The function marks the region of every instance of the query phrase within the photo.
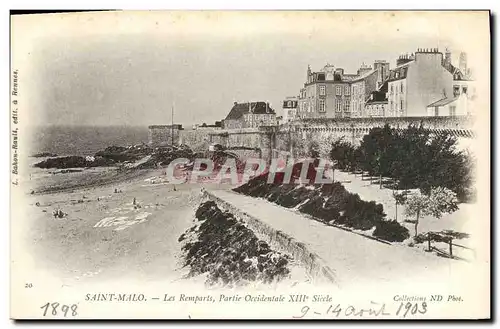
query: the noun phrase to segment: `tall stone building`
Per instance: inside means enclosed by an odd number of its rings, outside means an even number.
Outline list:
[[[303,88],[301,89],[298,101],[298,116],[301,118],[334,118],[351,117],[351,91],[350,82],[358,75],[354,74],[345,74],[343,68],[336,68],[332,65],[328,64],[318,72],[312,72],[309,66],[307,70],[306,81]]]
[[[390,72],[388,83],[388,103],[387,116],[397,117],[414,116],[427,116],[427,106],[432,103],[444,98],[449,97],[453,94],[453,75],[444,67],[445,60],[442,53],[436,48],[430,49],[417,49],[414,55],[400,57],[397,62],[398,66]]]
[[[377,90],[387,78],[389,73],[389,63],[383,60],[376,60],[373,67],[363,63],[355,74],[346,74],[342,68],[337,68],[332,65],[328,64],[318,72],[313,72],[308,68],[304,85],[300,92],[297,111],[299,118],[337,118],[360,117],[364,116],[364,110],[365,104],[371,92]]]
[[[352,117],[366,117],[365,108],[365,104],[368,99],[370,95],[373,91],[377,90],[377,86],[380,85],[379,77],[381,77],[378,70],[371,69],[373,67],[368,66],[363,63],[358,72],[358,76],[351,81],[351,109]]]

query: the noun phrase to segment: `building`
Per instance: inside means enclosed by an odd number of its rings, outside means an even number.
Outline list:
[[[283,116],[282,120],[284,124],[285,123],[296,119],[298,102],[298,98],[296,97],[286,97],[286,98],[283,102],[282,108],[283,110]]]
[[[380,85],[381,81],[378,80],[382,78],[382,76],[378,70],[375,70],[368,66],[363,63],[358,72],[358,76],[351,81],[351,117],[366,117],[365,109],[365,105],[371,93],[377,90]]]
[[[377,89],[381,88],[384,83],[388,78],[390,73],[390,63],[384,60],[375,60],[373,69],[378,72],[377,73]]]
[[[351,89],[350,82],[358,75],[352,74],[345,74],[343,68],[336,68],[328,63],[323,69],[318,72],[312,72],[309,66],[307,70],[306,81],[299,94],[297,113],[300,118],[334,118],[351,117]]]
[[[462,94],[455,97],[445,98],[430,104],[427,107],[427,116],[451,116],[470,115],[470,102],[466,94]]]
[[[448,97],[453,97],[453,76],[443,65],[444,60],[443,55],[436,47],[431,49],[418,49],[414,54],[401,56],[397,61],[397,67],[391,71],[388,80],[388,107],[386,112],[386,116],[394,117],[417,116],[427,116],[427,105]]]
[[[155,147],[165,146],[172,145],[178,145],[180,140],[180,131],[184,129],[181,124],[174,124],[172,125],[150,125],[148,128],[148,142],[150,146]]]
[[[200,130],[204,129],[213,130],[218,130],[222,129],[223,120],[220,121],[216,121],[214,122],[216,123],[207,125],[206,123],[198,124],[194,124],[193,126],[193,130]]]
[[[337,68],[329,64],[325,65],[319,72],[312,72],[308,66],[304,87],[300,90],[300,94],[298,99],[297,116],[300,118],[335,118],[358,117],[364,116],[364,107],[370,93],[378,89],[389,75],[389,63],[383,60],[375,60],[373,67],[363,63],[355,74],[346,74],[342,68]]]
[[[377,90],[372,92],[369,97],[365,104],[365,113],[364,111],[366,117],[385,117],[387,112],[388,104],[387,94],[388,86],[388,80]]]
[[[276,125],[276,113],[270,106],[268,102],[257,101],[259,102],[237,103],[236,101],[224,121],[224,129],[250,128],[254,128],[262,126],[269,126]]]

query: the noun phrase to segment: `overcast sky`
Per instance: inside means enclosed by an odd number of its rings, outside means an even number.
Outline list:
[[[347,73],[355,73],[363,61],[371,65],[375,59],[386,59],[394,66],[399,53],[411,53],[417,48],[450,47],[456,59],[460,50],[470,50],[463,38],[472,37],[463,31],[464,14],[446,16],[372,13],[274,13],[244,14],[227,13],[215,15],[193,13],[188,16],[157,13],[146,14],[97,14],[74,17],[45,17],[45,21],[35,25],[32,20],[17,29],[30,42],[30,82],[27,88],[32,96],[30,106],[34,112],[32,122],[38,124],[110,125],[134,125],[169,124],[171,119],[171,106],[175,104],[175,121],[187,125],[204,122],[212,123],[225,117],[235,101],[269,101],[281,115],[281,100],[288,96],[297,95],[304,82],[308,63],[316,71],[327,63],[344,68]],[[473,36],[475,27],[465,23]]]

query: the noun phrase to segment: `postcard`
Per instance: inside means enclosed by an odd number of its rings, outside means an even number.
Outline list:
[[[11,319],[219,319],[342,320],[490,319],[490,270],[490,13],[486,11],[106,11],[11,15],[10,125],[11,259]]]

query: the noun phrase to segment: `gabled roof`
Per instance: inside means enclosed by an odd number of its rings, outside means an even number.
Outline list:
[[[369,71],[364,73],[358,76],[357,74],[351,81],[354,82],[359,81],[364,79],[368,77],[378,71],[376,70],[371,70]]]
[[[275,111],[265,102],[248,102],[246,103],[238,103],[234,104],[231,110],[227,116],[225,120],[237,120],[241,118],[245,114],[249,113],[251,110],[253,114],[275,114]]]
[[[452,98],[444,98],[428,105],[427,107],[437,107],[446,105],[453,102],[458,99],[458,97],[454,97]]]
[[[458,81],[469,81],[473,79],[466,73],[468,72],[462,72],[461,70],[450,63],[443,65],[444,68],[450,72],[453,76],[453,80]]]
[[[390,72],[388,80],[390,81],[394,81],[402,79],[405,79],[407,75],[408,67],[415,61],[411,61],[396,67],[392,70],[390,70]]]

